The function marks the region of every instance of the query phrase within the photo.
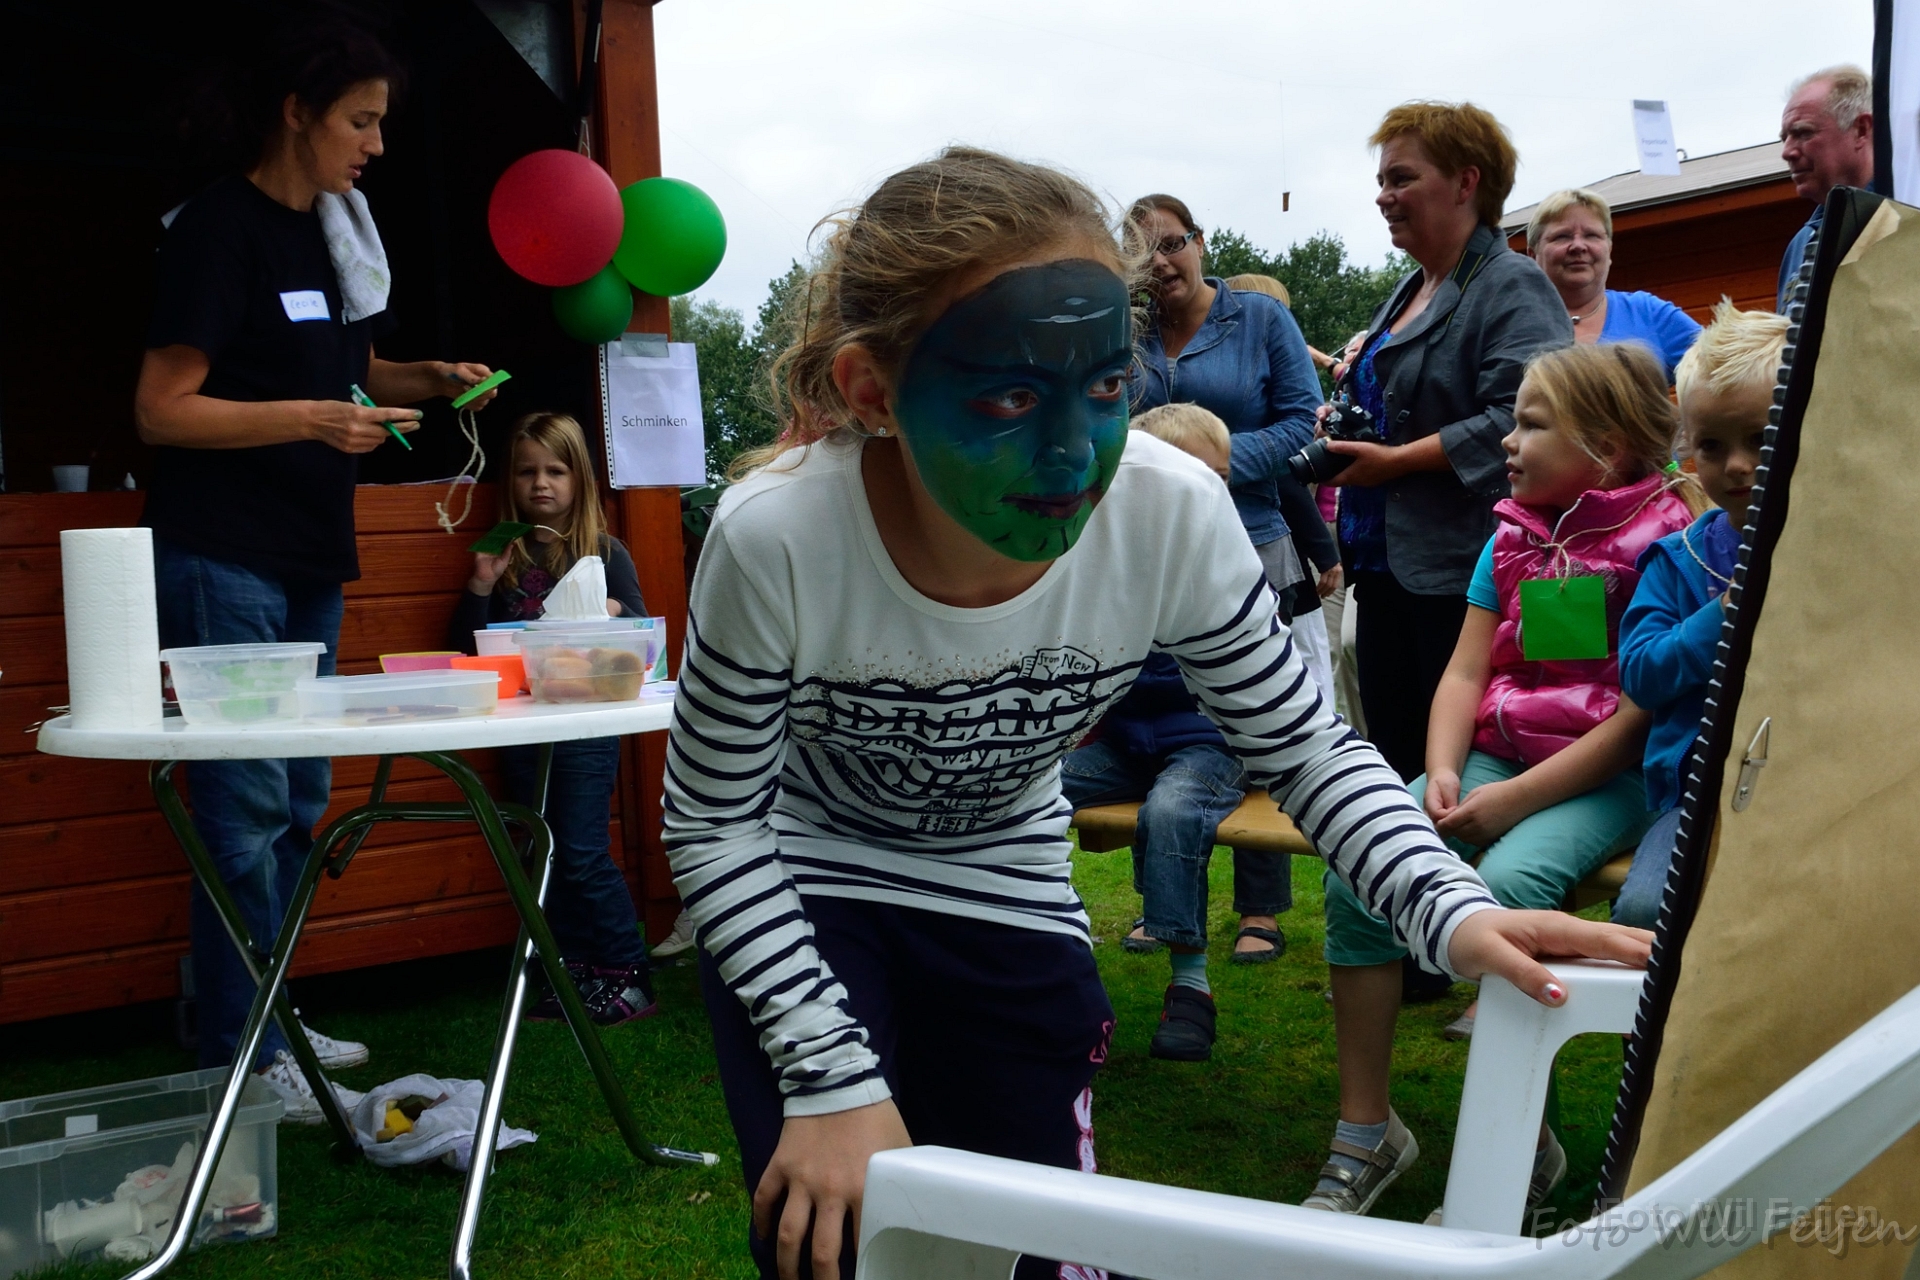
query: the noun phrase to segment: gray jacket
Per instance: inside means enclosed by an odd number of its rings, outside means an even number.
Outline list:
[[[1513,428],[1513,405],[1528,360],[1538,352],[1572,344],[1574,331],[1561,298],[1533,259],[1511,251],[1496,230],[1481,225],[1467,243],[1467,261],[1484,254],[1484,261],[1461,289],[1455,278],[1444,282],[1426,310],[1376,352],[1373,365],[1382,388],[1387,442],[1399,446],[1438,433],[1451,470],[1410,473],[1385,484],[1388,563],[1401,587],[1420,595],[1464,595],[1478,555],[1496,525],[1493,504],[1509,495],[1503,439]],[[1418,269],[1403,279],[1372,319],[1369,332],[1376,332],[1401,310],[1420,284]]]

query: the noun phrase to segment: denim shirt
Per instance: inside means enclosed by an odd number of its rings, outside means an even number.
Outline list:
[[[1277,477],[1286,477],[1285,460],[1311,440],[1322,392],[1302,335],[1288,309],[1266,294],[1230,291],[1219,278],[1207,278],[1217,292],[1205,320],[1186,347],[1172,361],[1167,358],[1157,324],[1149,322],[1138,344],[1132,406],[1134,414],[1172,402],[1194,403],[1220,416],[1231,434],[1229,485],[1233,500],[1251,541],[1257,546],[1288,535],[1289,529],[1281,513]]]

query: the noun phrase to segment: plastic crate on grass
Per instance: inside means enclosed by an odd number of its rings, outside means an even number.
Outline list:
[[[101,1255],[128,1262],[144,1260],[164,1242],[212,1111],[225,1085],[226,1069],[220,1068],[0,1103],[0,1278],[56,1260]],[[270,1237],[277,1226],[277,1125],[285,1106],[263,1082],[250,1078],[194,1242]]]

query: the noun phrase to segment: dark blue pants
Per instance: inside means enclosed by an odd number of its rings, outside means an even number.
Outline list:
[[[819,954],[848,992],[850,1013],[865,1026],[908,1132],[916,1144],[946,1146],[1068,1169],[1093,1169],[1090,1082],[1106,1056],[1115,1016],[1083,939],[880,903],[809,895],[803,900]],[[723,1088],[750,1196],[770,1161],[783,1125],[782,1099],[773,1069],[742,1003],[721,981],[717,968],[703,951],[700,964]],[[774,1245],[749,1234],[751,1251],[763,1277],[776,1277]],[[1025,1258],[1015,1277],[1053,1276],[1056,1265]],[[854,1276],[851,1234],[840,1267],[844,1280]],[[804,1251],[800,1275],[811,1276]]]
[[[619,769],[619,739],[610,737],[555,744],[544,813],[554,836],[554,874],[544,912],[564,958],[601,967],[625,967],[643,964],[647,954],[638,928],[636,910],[626,880],[611,856],[609,830],[610,807]],[[539,747],[518,745],[501,749],[507,796],[521,803],[532,803]]]
[[[1133,848],[1134,887],[1142,896],[1146,935],[1183,946],[1205,947],[1208,902],[1208,869],[1216,828],[1244,799],[1248,779],[1239,761],[1223,749],[1202,745],[1179,749],[1162,758],[1136,756],[1098,741],[1070,752],[1062,764],[1062,792],[1073,807],[1142,800]],[[1292,906],[1290,854],[1235,849],[1234,854],[1234,911],[1241,916],[1280,915]]]
[[[272,947],[312,844],[313,831],[328,803],[331,772],[328,758],[199,762],[187,766],[194,823],[221,877],[260,946]],[[188,551],[158,537],[154,539],[159,636],[163,647],[266,642],[324,642],[329,648],[319,659],[318,674],[333,674],[343,603],[340,585],[285,579]],[[256,991],[211,902],[196,881],[192,893],[190,925],[201,1067],[228,1065]],[[265,1064],[286,1044],[277,1026],[269,1024],[258,1061]]]

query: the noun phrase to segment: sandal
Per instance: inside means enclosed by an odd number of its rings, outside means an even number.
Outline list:
[[[1256,927],[1247,927],[1239,930],[1235,940],[1236,945],[1230,956],[1231,963],[1249,965],[1271,963],[1285,954],[1286,940],[1281,930]],[[1271,944],[1266,949],[1241,951],[1236,944],[1242,938],[1252,938]]]
[[[1160,939],[1149,937],[1140,932],[1144,927],[1146,918],[1140,917],[1135,920],[1127,935],[1122,938],[1121,943],[1123,950],[1136,954],[1150,954],[1160,951],[1165,945]]]
[[[1334,1138],[1331,1144],[1332,1151],[1365,1163],[1362,1171],[1356,1174],[1343,1165],[1330,1160],[1321,1168],[1319,1178],[1340,1184],[1333,1192],[1316,1190],[1301,1203],[1304,1208],[1357,1215],[1366,1215],[1384,1191],[1418,1159],[1418,1141],[1390,1108],[1388,1132],[1378,1147],[1370,1150]]]

